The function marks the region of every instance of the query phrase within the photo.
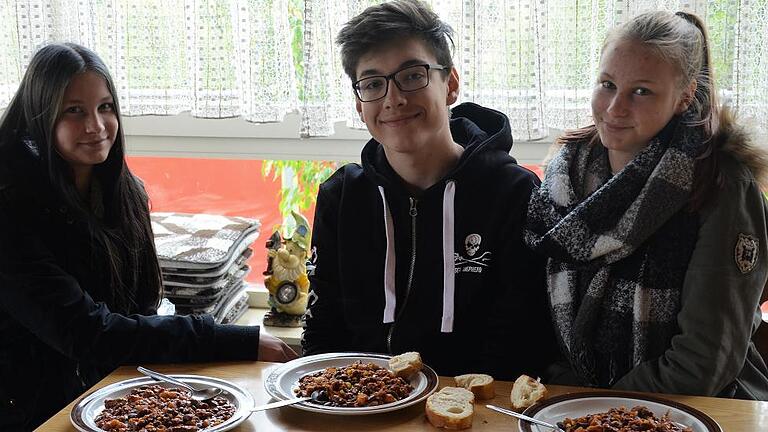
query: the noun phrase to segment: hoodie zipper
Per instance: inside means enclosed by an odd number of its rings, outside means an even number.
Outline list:
[[[389,353],[393,354],[391,343],[394,330],[397,322],[405,309],[413,280],[416,258],[416,231],[417,205],[418,201],[410,196],[410,207],[409,214],[411,217],[411,256],[410,265],[404,300],[396,317],[395,320],[390,327],[387,337],[387,348]]]

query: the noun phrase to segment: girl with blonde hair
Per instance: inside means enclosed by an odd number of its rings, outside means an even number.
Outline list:
[[[768,399],[768,369],[750,339],[760,323],[759,300],[768,275],[766,217],[768,213],[761,186],[765,186],[766,152],[752,145],[747,134],[717,101],[706,29],[703,21],[691,13],[656,11],[640,15],[610,32],[603,47],[592,103],[594,125],[567,133],[559,141],[561,148],[548,165],[542,187],[533,194],[528,211],[526,243],[549,257],[547,271],[550,306],[565,361],[553,366],[554,382],[665,393]]]

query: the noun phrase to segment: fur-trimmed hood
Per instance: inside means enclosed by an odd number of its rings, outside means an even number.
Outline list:
[[[745,166],[763,189],[768,189],[768,153],[764,146],[755,143],[753,135],[745,126],[738,124],[736,115],[727,107],[722,109],[719,118],[719,130],[713,137],[713,151],[719,162],[723,158],[731,158]]]

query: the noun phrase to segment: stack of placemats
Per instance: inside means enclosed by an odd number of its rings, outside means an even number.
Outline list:
[[[218,323],[232,323],[244,314],[248,306],[248,297],[244,280],[250,269],[246,263],[253,253],[249,246],[258,238],[260,225],[258,220],[241,217],[202,214],[162,213],[152,213],[151,218],[157,252],[163,275],[164,294],[176,307],[176,314],[211,314]]]

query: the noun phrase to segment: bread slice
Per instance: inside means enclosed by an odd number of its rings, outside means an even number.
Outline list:
[[[422,369],[423,365],[419,352],[407,352],[393,357],[388,361],[389,369],[393,371],[398,377],[408,378]]]
[[[473,403],[475,398],[472,392],[463,388],[455,387],[446,387],[428,397],[425,409],[428,421],[435,427],[456,430],[471,428],[474,415],[474,407]]]
[[[465,388],[471,391],[478,400],[491,399],[495,398],[494,380],[492,376],[484,374],[466,374],[454,377],[455,380],[458,386]]]
[[[540,379],[534,379],[526,375],[522,375],[517,378],[513,385],[510,396],[512,408],[516,410],[522,410],[547,397],[548,392],[545,386],[541,384]]]

